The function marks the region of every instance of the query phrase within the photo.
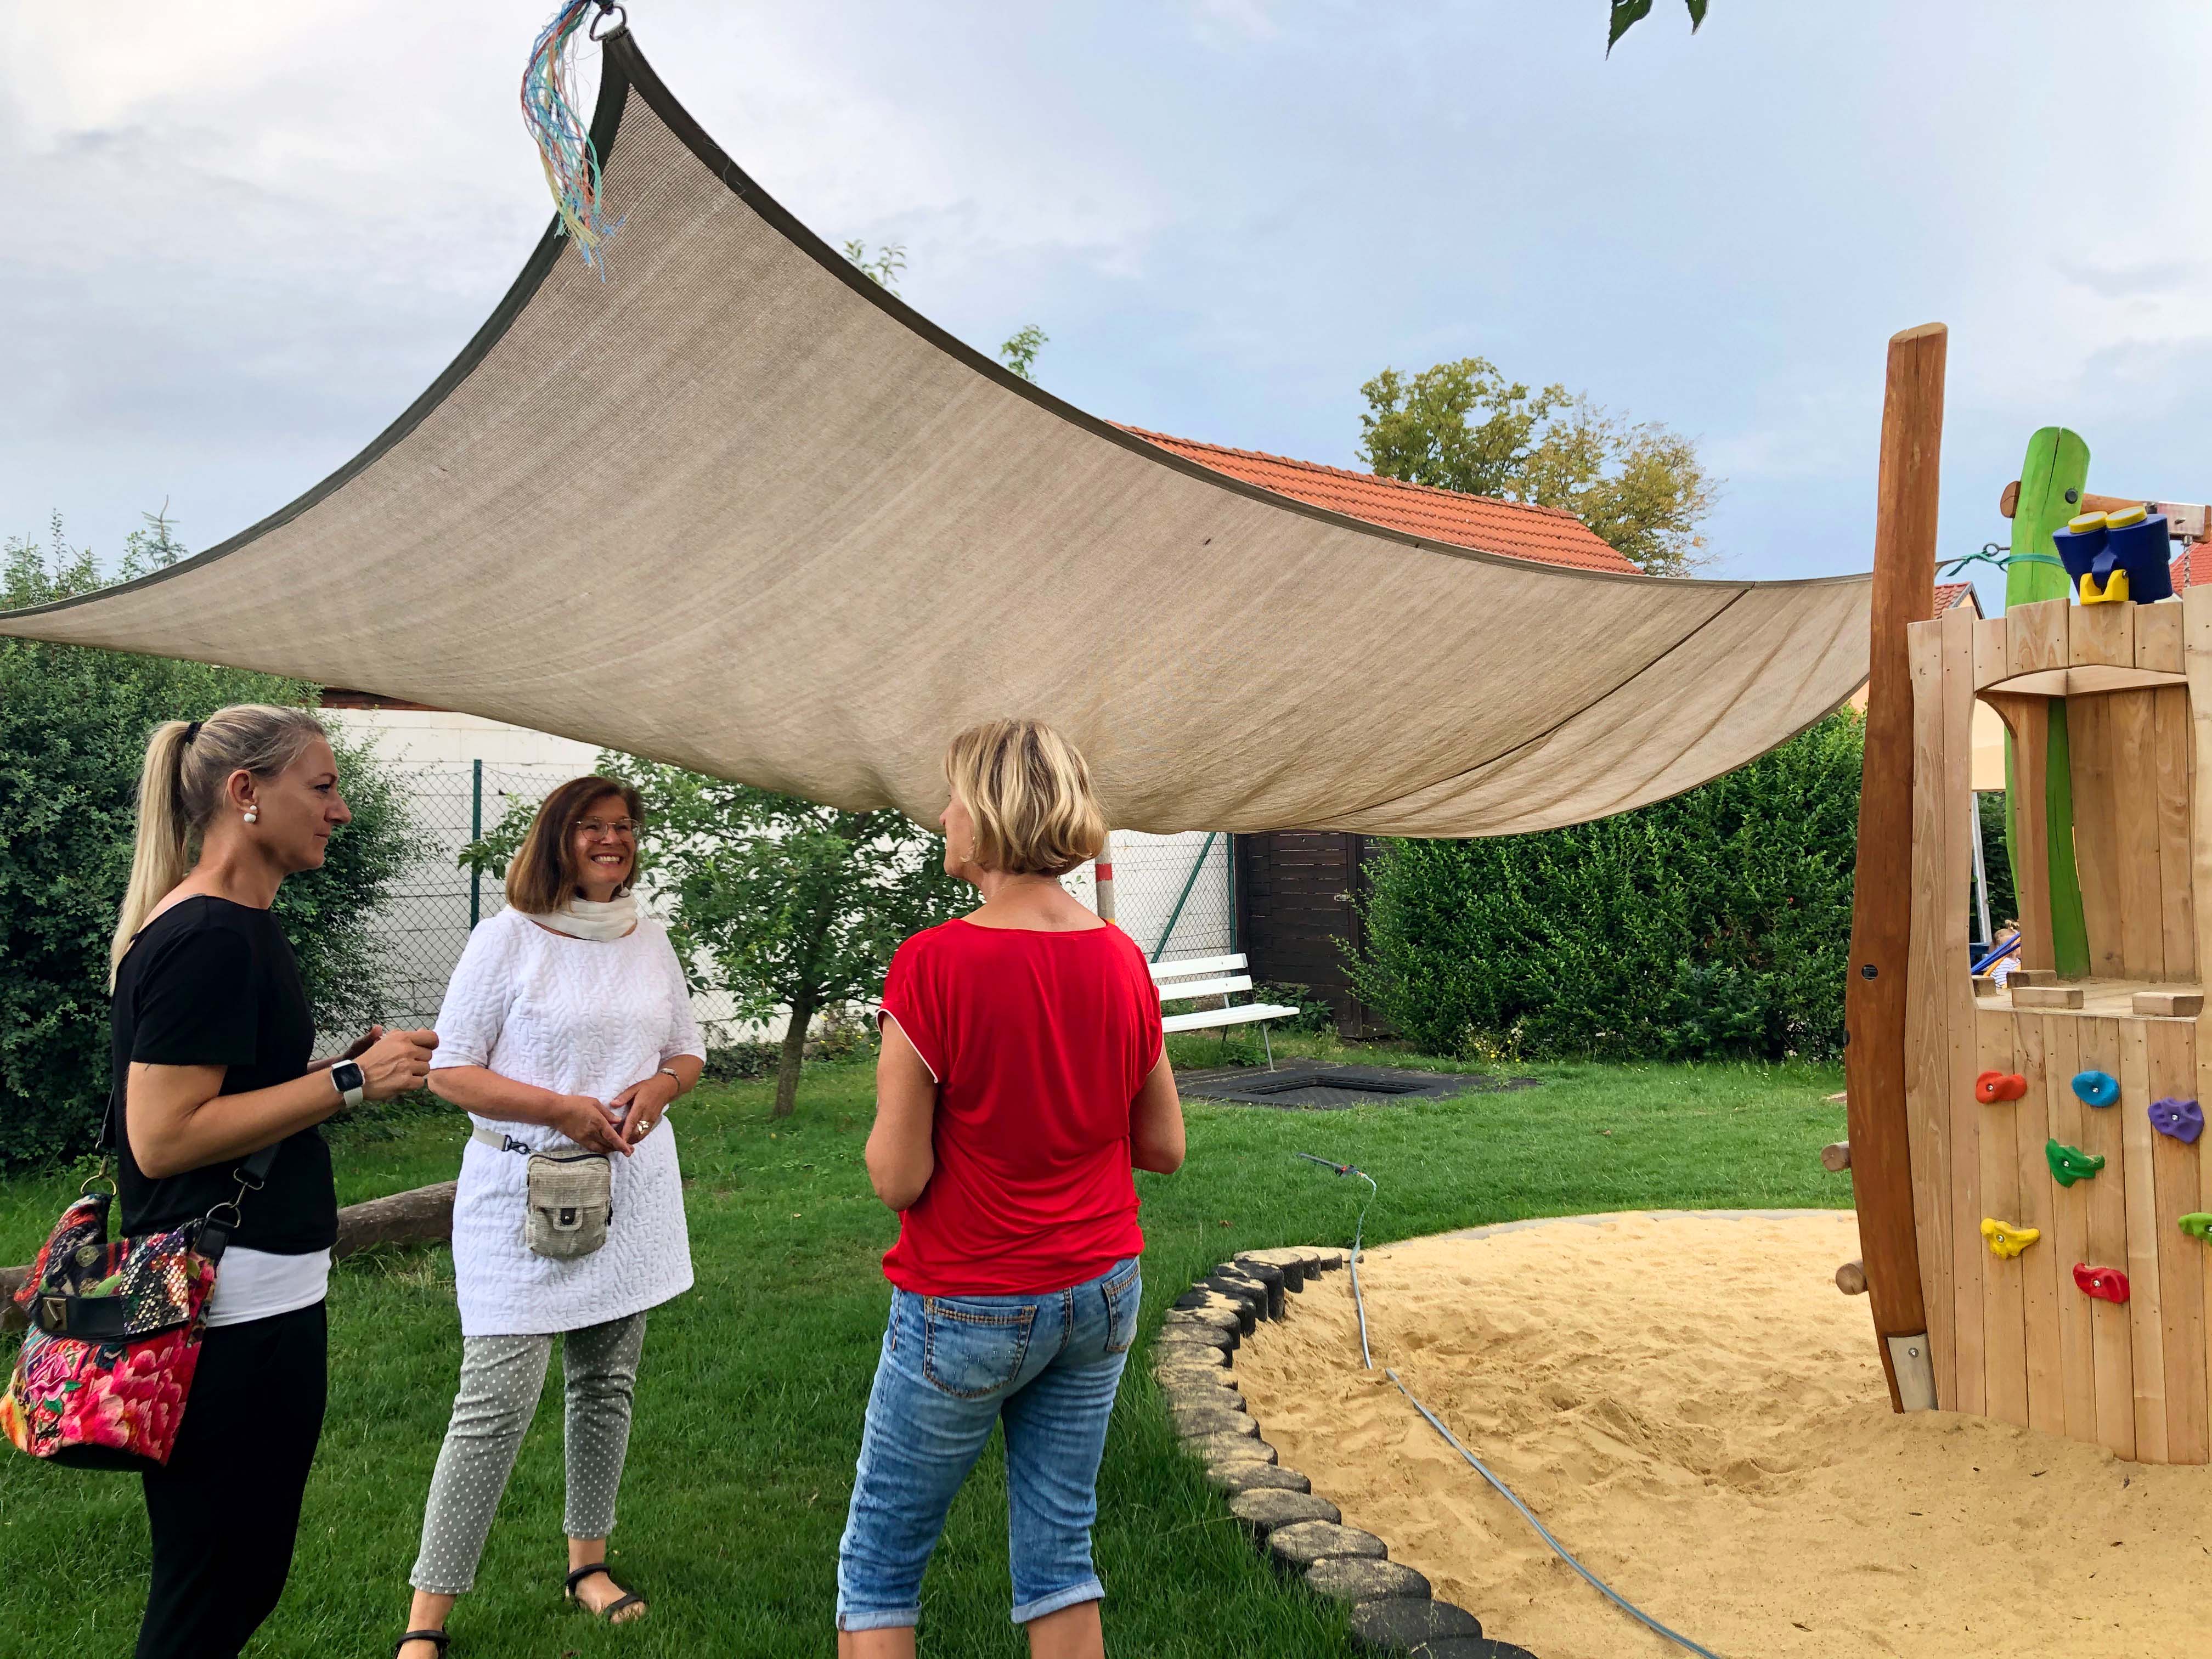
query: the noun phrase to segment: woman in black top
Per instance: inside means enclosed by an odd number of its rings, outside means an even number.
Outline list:
[[[233,1200],[240,1212],[205,1311],[206,1334],[171,1460],[143,1478],[152,1537],[151,1583],[137,1659],[232,1659],[275,1607],[289,1571],[304,1486],[321,1427],[327,1370],[324,1297],[337,1215],[328,1151],[315,1126],[345,1105],[422,1086],[434,1034],[373,1030],[340,1062],[310,1063],[313,1024],[291,948],[269,910],[286,875],[320,866],[331,833],[349,820],[325,730],[307,711],[251,705],[225,708],[203,722],[167,721],[152,735],[142,776],[132,872],[112,950],[112,1117],[118,1127],[120,1221],[126,1236],[167,1230]],[[239,1164],[271,1145],[282,1147],[262,1187],[243,1190]]]

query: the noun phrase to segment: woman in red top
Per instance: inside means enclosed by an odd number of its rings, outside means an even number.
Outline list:
[[[951,1501],[991,1432],[1004,1422],[1015,1621],[1026,1628],[1033,1659],[1096,1659],[1104,1652],[1089,1538],[1107,1423],[1139,1312],[1140,1234],[1132,1167],[1172,1173],[1185,1154],[1182,1110],[1164,1046],[1158,999],[1140,949],[1069,896],[1057,878],[1097,854],[1107,828],[1080,755],[1041,721],[1000,720],[960,734],[947,750],[946,868],[982,893],[979,909],[906,940],[891,963],[884,997],[878,1111],[866,1158],[875,1192],[902,1219],[884,1269],[895,1287],[839,1559],[840,1659],[913,1655],[922,1575]]]

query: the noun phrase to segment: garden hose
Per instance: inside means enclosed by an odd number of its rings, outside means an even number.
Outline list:
[[[1664,1626],[1620,1595],[1569,1553],[1522,1499],[1496,1474],[1465,1447],[1429,1408],[1409,1391],[1395,1370],[1385,1368],[1384,1374],[1444,1441],[1516,1510],[1559,1558],[1621,1610],[1658,1635],[1703,1659],[1720,1659],[1711,1650]],[[1357,1268],[1366,1211],[1379,1191],[1372,1177],[1353,1165],[1300,1152],[1294,1156],[1333,1170],[1338,1176],[1358,1175],[1370,1184],[1370,1194],[1360,1212],[1349,1261],[1364,1369],[1373,1370],[1364,1303]]]

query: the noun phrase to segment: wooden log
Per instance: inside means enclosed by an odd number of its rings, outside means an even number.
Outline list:
[[[2116,736],[2111,697],[2095,696],[2069,700],[2065,708],[2069,731],[2069,769],[2076,872],[2087,934],[2088,972],[2098,977],[2119,978],[2126,975],[2121,946],[2120,836],[2117,811]]]
[[[2190,540],[2202,539],[2212,532],[2212,507],[2206,504],[2155,501],[2143,498],[2118,497],[2079,491],[2069,504],[2071,514],[2112,513],[2138,506],[2168,517],[2170,532]],[[1999,507],[2002,516],[2014,518],[2022,488],[2021,480],[2008,483],[2000,493]]]
[[[450,1238],[457,1182],[446,1182],[343,1207],[338,1213],[337,1239],[333,1249],[334,1259],[342,1259],[373,1245],[429,1243]]]
[[[2042,1175],[2051,1219],[2044,1243],[2050,1248],[2049,1269],[2054,1279],[2063,1404],[2063,1433],[2090,1444],[2097,1441],[2094,1363],[2091,1321],[2087,1301],[2076,1291],[2070,1277],[2071,1264],[2088,1260],[2087,1207],[2089,1182],[2063,1188],[2049,1179],[2040,1144],[2033,1152]],[[2071,1078],[2082,1068],[2079,1044],[2080,1020],[2066,1017],[2042,1015],[2047,1085],[2045,1092],[2046,1137],[2066,1146],[2082,1146],[2084,1107],[2069,1085]],[[2031,1138],[2024,1124],[2023,1140]]]
[[[1894,1409],[1903,1409],[1887,1337],[1927,1332],[1917,1238],[1905,1080],[1905,1012],[1911,908],[1914,742],[1907,625],[1932,616],[1947,331],[1941,324],[1904,331],[1889,342],[1879,469],[1867,718],[1846,1007],[1846,1092],[1854,1163],[1854,1194],[1869,1279],[1870,1311]],[[1963,682],[1972,706],[1972,616],[1965,616]],[[1972,1002],[1961,972],[1959,994]]]
[[[2117,826],[2120,947],[2125,978],[2157,981],[2172,977],[2166,968],[2164,910],[2160,873],[2158,758],[2154,739],[2154,694],[2148,690],[2128,690],[2106,696],[2114,744],[2113,814]],[[2102,605],[2094,609],[2135,608]]]
[[[2023,1263],[2020,1258],[2000,1259],[1983,1245],[1982,1252],[1985,1413],[1990,1416],[2026,1429],[2030,1422]],[[2026,1100],[1988,1108],[1979,1130],[1980,1188],[1979,1215],[2018,1224],[2021,1212],[2021,1173],[2018,1157],[2017,1120],[2028,1107]],[[2021,1070],[2015,1040],[2015,1017],[1999,1010],[1983,1010],[1977,1014],[1977,1072]],[[1980,1218],[1974,1223],[1978,1238]]]
[[[1974,625],[1974,682],[1977,691],[2009,677],[2008,628],[2002,617],[1977,621]]]
[[[2126,1158],[2121,1117],[2143,1111],[2146,1102],[2127,1098],[2120,1021],[2104,1018],[2073,1020],[2080,1033],[2080,1069],[2101,1071],[2123,1080],[2123,1099],[2116,1107],[2085,1109],[2079,1117],[2081,1150],[2106,1159],[2104,1169],[2094,1177],[2076,1185],[2087,1193],[2087,1244],[2080,1261],[2096,1267],[2123,1267],[2128,1257]],[[2072,1296],[2087,1303],[2095,1376],[2096,1441],[2120,1458],[2136,1457],[2136,1416],[2133,1382],[2134,1351],[2128,1307],[2085,1297],[2069,1285]]]
[[[2135,611],[2135,667],[2179,675],[2185,673],[2182,629],[2184,607],[2175,602],[2130,606]]]
[[[2000,989],[1998,983],[1991,974],[1977,974],[1972,976],[1973,994],[1977,1000],[1992,999],[1997,995]]]
[[[1868,1280],[1863,1263],[1856,1259],[1840,1265],[1835,1274],[1835,1282],[1839,1291],[1849,1296],[1863,1295],[1868,1293]]]
[[[2075,607],[2068,620],[2068,665],[2071,667],[2096,665],[2132,669],[2135,665],[2134,619],[2137,606],[2124,603],[2105,603]]]
[[[2203,993],[2163,992],[2147,991],[2134,993],[2131,1010],[2136,1016],[2144,1018],[2193,1018],[2203,1012],[2204,999]]]
[[[2005,722],[2010,745],[2008,845],[2012,858],[2021,937],[2017,967],[2008,981],[2010,985],[2057,983],[2049,858],[2049,818],[2044,811],[2014,812],[2014,800],[2041,801],[2046,795],[2045,769],[2051,744],[2052,705],[2045,698],[1992,692],[1984,698]],[[1936,1356],[1940,1381],[1943,1357]]]
[[[1909,629],[1908,647],[1913,680],[1914,763],[1911,919],[1905,1039],[1905,1074],[1909,1150],[1927,1338],[1920,1346],[1931,1366],[1938,1406],[1946,1410],[1956,1407],[1957,1369],[1951,1262],[1953,1201],[1948,1147],[1954,1082],[1949,1037],[1952,1002],[1943,991],[1956,963],[1949,954],[1948,890],[1943,874],[1951,815],[1946,788],[1942,638],[1940,624],[1931,621]]]
[[[1849,1140],[1827,1145],[1821,1151],[1820,1160],[1825,1169],[1832,1172],[1842,1172],[1850,1167],[1850,1147]]]
[[[2062,670],[2069,666],[2069,601],[2061,598],[2022,604],[2008,608],[2004,619],[2008,627],[2008,665],[2011,677],[2040,671]]]
[[[2038,1243],[2017,1258],[2026,1339],[2027,1409],[2029,1427],[2056,1434],[2064,1433],[2065,1404],[2063,1349],[2057,1316],[2058,1285],[2051,1242],[2054,1231],[2051,1194],[2058,1189],[2050,1176],[2045,1154],[2048,1118],[2047,1091],[2068,1086],[2066,1078],[2051,1076],[2046,1044],[2047,1016],[2024,1012],[2014,1018],[2014,1068],[2027,1081],[2027,1090],[2015,1110],[2012,1147],[2016,1212],[2002,1218],[2042,1233]]]
[[[2193,768],[2188,690],[2179,686],[2153,693],[2155,810],[2166,980],[2191,983],[2198,981],[2190,793]]]
[[[2081,1009],[2083,1006],[2083,989],[2078,986],[2058,986],[2045,987],[2026,986],[2012,992],[2012,1005],[2018,1009]]]
[[[2154,1141],[2159,1139],[2145,1109],[2154,1097],[2148,1051],[2148,1025],[2131,1020],[2121,1022],[2121,1103],[2104,1115],[2119,1117],[2124,1155],[2121,1168],[2125,1209],[2126,1267],[2131,1297],[2125,1307],[2131,1345],[2136,1457],[2145,1462],[2169,1462],[2162,1289],[2159,1267],[2161,1227],[2158,1214]],[[2114,1172],[2109,1166],[2101,1179],[2110,1179]]]
[[[2212,1424],[2208,1424],[2208,1379],[2203,1321],[2203,1247],[2177,1227],[2176,1219],[2196,1207],[2198,1188],[2197,1149],[2165,1134],[2152,1134],[2154,1205],[2149,1225],[2156,1255],[2165,1389],[2168,1462],[2200,1465],[2212,1460]],[[2153,1097],[2195,1096],[2194,1026],[2178,1021],[2143,1025],[2148,1054],[2149,1091]]]

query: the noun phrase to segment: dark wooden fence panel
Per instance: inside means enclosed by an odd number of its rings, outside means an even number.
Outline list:
[[[1359,949],[1364,939],[1352,896],[1361,891],[1367,836],[1340,832],[1285,831],[1236,836],[1236,881],[1239,942],[1255,980],[1307,986],[1334,1006],[1340,1031],[1346,1036],[1374,1035],[1377,1028],[1372,1012],[1356,997],[1347,979],[1340,939]]]

